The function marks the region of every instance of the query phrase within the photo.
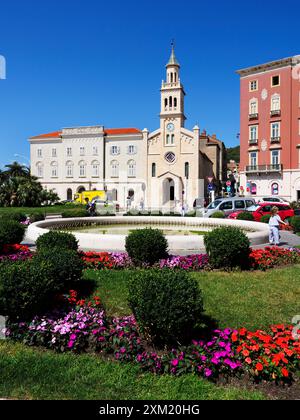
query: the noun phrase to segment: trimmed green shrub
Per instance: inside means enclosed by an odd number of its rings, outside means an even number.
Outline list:
[[[168,242],[164,235],[162,231],[155,229],[147,229],[135,230],[130,233],[126,239],[126,250],[129,255],[134,263],[138,266],[149,265],[151,266],[163,259],[168,258]]]
[[[6,220],[2,219],[1,221],[0,219],[0,249],[3,245],[16,244],[20,244],[23,240],[25,232],[25,227],[21,224],[18,222],[11,220]]]
[[[272,215],[265,215],[261,217],[261,223],[268,224],[269,224],[269,223],[271,216]]]
[[[291,225],[293,228],[295,233],[299,233],[300,231],[300,216],[296,216],[291,219]]]
[[[42,266],[44,262],[49,263],[49,276],[56,280],[58,286],[60,290],[64,290],[68,291],[75,286],[75,283],[81,280],[84,267],[84,264],[80,256],[77,251],[65,249],[57,248],[53,248],[48,250],[44,249],[40,250],[34,258],[34,263]]]
[[[241,229],[234,227],[220,227],[205,235],[204,239],[206,248],[209,258],[210,265],[215,269],[231,269],[239,267],[242,268],[248,268],[250,251],[250,242],[247,236]]]
[[[3,220],[7,220],[19,222],[19,223],[24,222],[27,220],[27,217],[25,213],[19,212],[5,212],[0,214],[0,222]]]
[[[54,249],[61,249],[59,250],[67,249],[71,250],[78,251],[78,242],[74,235],[67,233],[51,231],[38,238],[36,243],[38,252],[45,250],[46,251]]]
[[[218,211],[216,212],[209,217],[212,219],[224,219],[226,218],[225,213],[221,211]]]
[[[89,212],[84,209],[69,209],[71,210],[67,210],[62,213],[62,217],[65,218],[82,218],[89,217]]]
[[[12,320],[17,320],[24,321],[32,319],[36,315],[41,314],[52,308],[55,294],[59,291],[60,284],[53,277],[48,274],[51,269],[51,264],[45,261],[41,264],[30,260],[21,262],[9,263],[4,263],[0,264],[0,315],[7,316]]]
[[[196,325],[201,323],[203,310],[203,303],[202,294],[199,288],[196,280],[183,271],[157,270],[150,270],[146,271],[139,271],[132,275],[129,285],[129,305],[134,314],[136,319],[146,338],[159,345],[167,345],[188,342]]]
[[[42,213],[34,213],[29,216],[30,222],[30,223],[34,223],[38,222],[46,220],[45,219],[45,215]]]
[[[255,219],[252,213],[250,212],[244,212],[240,213],[237,217],[237,220],[246,221],[255,221]]]

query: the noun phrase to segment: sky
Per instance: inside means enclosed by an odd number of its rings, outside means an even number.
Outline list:
[[[238,145],[239,121],[239,76],[235,73],[238,69],[294,55],[300,54],[299,1],[254,0],[250,2],[182,0],[147,1],[143,0],[12,0],[8,1],[0,0],[0,55],[6,60],[6,80],[0,80],[0,167],[15,160],[28,164],[29,150],[28,137],[73,126],[102,125],[108,128],[127,127],[147,128],[151,131],[159,128],[160,96],[161,81],[165,78],[165,66],[169,58],[171,39],[176,39],[176,54],[181,66],[181,78],[186,91],[186,127],[190,129],[196,124],[222,139],[228,147]]]

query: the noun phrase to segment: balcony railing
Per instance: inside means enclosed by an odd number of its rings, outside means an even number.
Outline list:
[[[259,114],[257,113],[252,113],[254,114],[249,114],[249,120],[258,120],[259,118]]]
[[[281,116],[281,110],[271,110],[270,115],[272,116],[270,117]]]
[[[271,140],[271,144],[277,144],[281,143],[281,137],[272,137]]]
[[[277,165],[265,165],[247,166],[246,169],[246,173],[252,173],[250,174],[257,173],[255,174],[264,173],[281,173],[283,170],[283,165],[279,164],[275,164]]]
[[[250,139],[249,141],[249,145],[253,146],[254,145],[258,145],[258,139]]]

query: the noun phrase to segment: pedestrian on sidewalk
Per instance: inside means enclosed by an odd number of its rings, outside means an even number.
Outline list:
[[[279,210],[276,206],[272,208],[271,217],[269,222],[270,234],[269,239],[270,245],[280,246],[280,225],[287,225],[281,218],[279,214]]]

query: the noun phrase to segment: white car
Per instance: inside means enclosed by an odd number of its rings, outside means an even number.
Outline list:
[[[291,204],[287,201],[279,197],[264,197],[260,199],[255,200],[258,202],[256,203],[274,203],[275,206],[277,204],[275,203],[287,204],[285,205],[289,205]]]

